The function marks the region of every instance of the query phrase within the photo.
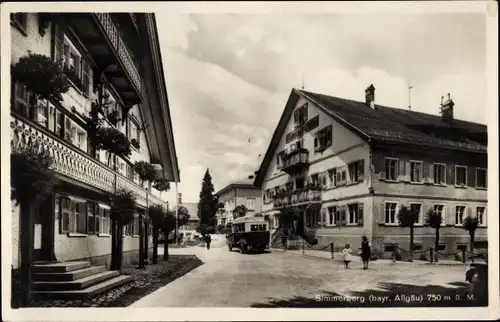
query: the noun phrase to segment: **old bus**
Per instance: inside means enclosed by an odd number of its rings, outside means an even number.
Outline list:
[[[234,248],[238,248],[241,253],[246,253],[249,251],[262,251],[269,248],[270,237],[269,224],[263,217],[242,217],[235,219],[226,237],[229,250],[230,252]]]

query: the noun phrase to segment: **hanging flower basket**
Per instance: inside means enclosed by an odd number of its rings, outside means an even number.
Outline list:
[[[114,126],[117,126],[118,122],[121,120],[120,117],[120,113],[116,110],[112,110],[107,116],[108,121]]]
[[[131,156],[131,146],[130,142],[126,136],[121,132],[117,129],[113,127],[98,126],[96,130],[95,142],[96,144],[95,146],[97,150],[106,150],[114,154],[125,156]]]
[[[170,190],[170,182],[167,180],[162,178],[154,181],[153,187],[157,190],[160,191],[166,191]]]
[[[132,146],[133,146],[137,149],[141,148],[140,147],[140,145],[137,139],[133,138],[131,141]]]
[[[12,68],[12,78],[24,85],[32,92],[35,97],[59,102],[63,100],[62,94],[67,92],[69,90],[70,86],[68,79],[59,65],[54,62],[51,58],[40,54],[36,54],[29,52],[28,56],[21,57],[17,63]]]
[[[137,211],[137,205],[136,200],[131,191],[123,189],[120,189],[112,196],[110,201],[111,207],[110,213],[111,219],[115,220],[120,226],[124,226],[128,224],[132,221],[134,215]]]
[[[138,161],[140,162],[135,162],[134,167],[134,171],[138,174],[140,179],[144,181],[148,181],[152,182],[157,179],[156,170],[152,165],[147,162],[143,161]]]
[[[17,204],[29,200],[37,199],[42,200],[50,194],[55,183],[55,175],[52,169],[54,159],[47,153],[38,151],[38,149],[32,146],[14,150],[11,155],[11,185],[13,188],[11,196],[11,200],[15,200]]]

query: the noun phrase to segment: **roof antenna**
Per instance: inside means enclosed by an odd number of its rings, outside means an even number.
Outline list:
[[[302,72],[302,90],[304,90],[304,72]]]
[[[411,112],[411,90],[413,87],[414,86],[410,86],[408,87],[409,95],[409,106],[408,108]]]

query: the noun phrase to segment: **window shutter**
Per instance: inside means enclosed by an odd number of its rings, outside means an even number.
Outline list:
[[[327,218],[328,212],[326,208],[323,208],[322,211],[322,215],[321,220],[323,225],[326,225],[327,223]]]
[[[429,181],[431,184],[434,183],[434,167],[433,163],[430,163],[429,166]]]
[[[364,164],[365,166],[364,160],[360,160],[358,163],[358,175],[359,181],[364,181]]]
[[[380,225],[384,225],[385,223],[385,204],[386,203],[382,202],[379,207],[379,220],[378,224]]]
[[[471,187],[475,187],[476,185],[476,168],[474,167],[467,167],[467,186]]]
[[[397,175],[397,179],[402,181],[404,180],[405,172],[405,161],[403,160],[398,160]]]
[[[411,163],[410,161],[406,161],[405,164],[405,181],[410,181],[411,179]]]
[[[364,205],[363,203],[359,203],[358,206],[358,224],[359,226],[363,226],[364,224]]]
[[[62,65],[63,58],[64,52],[64,38],[63,33],[59,25],[58,24],[54,24],[54,30],[55,28],[54,35],[54,42],[53,57],[54,61]]]
[[[430,164],[423,162],[422,165],[422,178],[424,182],[427,182],[428,179],[430,174],[429,167],[430,169]]]
[[[347,214],[347,206],[341,206],[341,224],[342,226],[346,226],[347,224],[346,216]]]
[[[454,185],[455,183],[455,166],[453,165],[447,165],[447,184]]]

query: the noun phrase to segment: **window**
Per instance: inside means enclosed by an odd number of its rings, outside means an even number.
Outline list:
[[[130,121],[129,123],[129,127],[128,134],[130,140],[134,140],[135,139],[139,144],[140,136],[140,132],[139,127],[134,121]]]
[[[465,187],[467,184],[467,168],[466,166],[462,166],[456,165],[455,168],[455,185],[459,187]]]
[[[433,167],[434,184],[442,185],[446,185],[446,165],[444,164],[439,163],[435,163],[434,162]]]
[[[330,125],[320,130],[316,133],[316,135],[314,141],[314,148],[316,152],[322,151],[331,146],[332,144],[332,125]]]
[[[97,213],[95,221],[95,232],[101,234],[110,234],[110,207],[106,205],[98,203],[97,208]]]
[[[418,218],[416,222],[415,221],[415,225],[422,225],[423,223],[422,205],[423,204],[417,203],[410,203],[410,210],[418,213]]]
[[[364,160],[359,160],[348,165],[349,176],[350,182],[354,183],[359,182],[364,180]]]
[[[96,228],[96,222],[95,224],[96,214],[97,216],[95,209],[96,209],[96,205],[93,203],[88,203],[87,206],[87,234],[94,234],[98,232],[95,228]]]
[[[395,202],[386,202],[385,205],[385,223],[388,224],[396,224],[397,222],[396,214],[397,212],[397,205],[399,205]]]
[[[58,208],[60,209],[60,229],[61,233],[66,233],[70,231],[70,223],[72,210],[71,206],[71,202],[68,198],[60,197],[62,198],[57,197],[56,200],[56,208],[56,212],[59,212]],[[58,207],[57,206],[59,205],[59,201],[60,199],[60,208]]]
[[[140,228],[140,219],[139,215],[135,215],[133,220],[133,224],[132,235],[135,236],[139,236],[140,234],[139,230]]]
[[[465,218],[465,213],[466,207],[462,205],[457,205],[455,208],[455,225],[463,225],[463,222]]]
[[[66,117],[64,122],[64,126],[65,140],[76,146],[82,150],[86,152],[88,147],[87,140],[87,133],[84,128],[79,125],[68,117]]]
[[[476,206],[476,215],[478,219],[478,222],[479,226],[486,226],[486,221],[487,217],[486,212],[486,207],[482,206],[478,206],[477,208]]]
[[[330,187],[335,187],[336,185],[336,181],[337,169],[336,168],[328,170],[329,184]]]
[[[247,198],[246,203],[246,208],[249,210],[255,210],[255,198]]]
[[[318,187],[319,185],[319,176],[318,174],[314,174],[310,176],[310,181],[309,183],[314,187]]]
[[[295,126],[298,126],[303,124],[307,121],[308,117],[308,103],[306,103],[294,111],[294,122]]]
[[[338,218],[337,215],[337,207],[333,206],[334,207],[328,207],[328,217],[327,224],[328,226],[332,226],[336,224]]]
[[[26,32],[27,28],[27,13],[11,13],[10,16],[11,21],[19,28],[23,31]]]
[[[74,211],[73,216],[74,216],[72,233],[73,232],[85,234],[86,232],[86,202],[83,200],[72,200],[73,207]]]
[[[255,224],[252,224],[250,227],[250,231],[259,231],[259,225]]]
[[[387,180],[396,181],[397,179],[397,163],[398,159],[390,158],[385,158],[385,179]]]
[[[446,222],[445,219],[445,214],[446,216],[445,210],[445,206],[443,205],[437,204],[433,206],[434,213],[435,212],[441,214],[442,222],[442,224]]]
[[[487,170],[483,168],[476,168],[476,187],[479,188],[487,188]]]
[[[362,219],[363,215],[363,204],[356,203],[354,204],[349,204],[348,207],[348,221],[347,223],[351,225],[355,225],[359,223]]]
[[[422,170],[423,162],[421,161],[410,161],[410,182],[417,183],[421,183],[423,179],[422,176]]]
[[[25,117],[30,117],[30,112],[29,103],[31,94],[25,86],[21,84],[12,82],[13,90],[13,110],[17,113]]]

